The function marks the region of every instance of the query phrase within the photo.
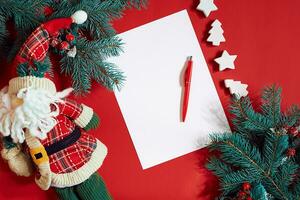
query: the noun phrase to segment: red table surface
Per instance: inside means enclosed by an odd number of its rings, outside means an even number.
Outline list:
[[[227,78],[236,79],[249,84],[250,97],[258,98],[262,87],[275,83],[283,87],[283,109],[293,103],[299,103],[300,95],[298,90],[300,69],[298,65],[299,60],[300,34],[299,22],[300,18],[300,1],[296,0],[287,1],[277,0],[254,0],[250,1],[232,0],[216,0],[215,2],[219,9],[206,18],[200,12],[195,9],[199,0],[150,0],[148,8],[140,11],[136,10],[127,11],[123,18],[114,22],[114,26],[120,33],[184,9],[188,9],[194,28],[203,51],[223,106],[227,110],[229,102],[229,93],[224,89],[223,80]],[[108,146],[109,153],[99,173],[103,176],[111,193],[116,200],[193,200],[197,199],[204,200],[214,199],[218,192],[218,181],[204,166],[208,156],[208,149],[203,149],[146,170],[142,169],[123,118],[113,93],[94,84],[92,92],[85,97],[78,98],[78,101],[88,104],[101,116],[102,122],[100,128],[92,132]],[[32,178],[21,178],[14,175],[2,161],[0,161],[0,199],[21,200],[49,200],[56,199],[55,191],[51,190],[45,192],[40,190],[35,184]],[[226,42],[217,47],[213,47],[205,42],[211,22],[217,18],[222,22],[225,33]],[[219,72],[218,67],[213,61],[225,48],[231,54],[237,54],[236,69]],[[0,86],[4,86],[7,82],[7,76],[2,67]],[[67,84],[62,84],[64,77],[56,77],[58,88],[67,87]],[[141,44],[141,52],[144,45]]]

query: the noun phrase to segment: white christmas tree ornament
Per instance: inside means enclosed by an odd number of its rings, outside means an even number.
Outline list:
[[[224,50],[221,56],[222,57],[219,57],[215,59],[214,59],[217,64],[218,62],[219,66],[219,70],[222,71],[228,68],[229,69],[235,69],[235,67],[234,62],[237,57],[237,55],[231,55],[225,50]]]
[[[225,42],[225,39],[223,35],[224,31],[221,26],[222,25],[220,21],[216,19],[211,25],[213,27],[209,30],[209,34],[210,34],[208,38],[207,39],[208,42],[213,42],[211,43],[215,46],[219,46],[221,42]]]
[[[244,97],[248,95],[248,93],[247,89],[248,85],[246,84],[242,84],[241,81],[235,81],[231,79],[226,79],[225,81],[224,79],[225,87],[229,89],[230,93],[230,94],[235,95],[237,95],[237,97]]]
[[[212,11],[216,11],[218,9],[216,5],[214,4],[214,0],[200,0],[200,2],[197,8],[197,10],[202,11],[207,18]]]

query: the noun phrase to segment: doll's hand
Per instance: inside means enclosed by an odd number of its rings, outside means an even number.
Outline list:
[[[32,174],[33,170],[31,159],[21,151],[19,147],[13,147],[15,148],[7,149],[3,149],[1,152],[2,157],[7,161],[10,169],[19,176],[23,176],[28,177]]]
[[[36,176],[35,181],[38,186],[43,190],[48,190],[50,188],[51,184],[52,176],[50,168],[49,162],[45,162],[38,165],[39,174]]]

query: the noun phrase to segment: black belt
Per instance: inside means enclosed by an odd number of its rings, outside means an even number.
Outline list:
[[[45,149],[48,155],[49,156],[62,150],[65,149],[73,144],[80,138],[81,134],[80,128],[76,126],[74,130],[67,136],[61,140],[50,145],[45,147]]]

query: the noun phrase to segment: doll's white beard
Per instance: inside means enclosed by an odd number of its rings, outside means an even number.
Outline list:
[[[42,89],[38,89],[28,88],[22,89],[18,92],[17,97],[23,101],[21,104],[15,107],[12,106],[12,97],[7,92],[7,88],[4,88],[0,93],[0,133],[4,136],[10,136],[15,143],[23,143],[25,139],[25,130],[27,129],[31,135],[36,137],[40,139],[44,139],[47,137],[47,133],[52,130],[57,123],[55,117],[59,114],[59,110],[58,103],[63,102],[62,99],[67,96],[72,92],[72,88],[67,89],[61,92],[58,92],[54,95]]]

